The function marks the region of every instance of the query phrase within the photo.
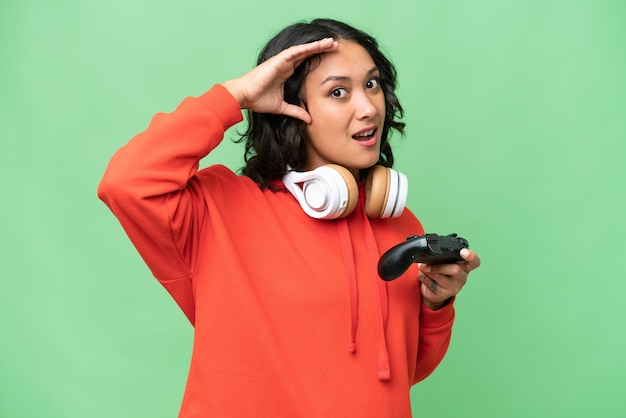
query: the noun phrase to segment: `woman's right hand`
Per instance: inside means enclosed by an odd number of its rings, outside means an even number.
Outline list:
[[[238,78],[227,81],[223,85],[239,103],[242,109],[248,109],[260,113],[282,114],[302,120],[306,123],[311,123],[311,117],[304,108],[284,102],[284,85],[287,80],[294,72],[295,68],[308,58],[314,55],[335,50],[339,44],[331,38],[326,38],[321,40],[305,44],[293,46],[286,49],[262,63],[252,70]]]

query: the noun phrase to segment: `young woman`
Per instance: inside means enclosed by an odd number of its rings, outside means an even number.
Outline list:
[[[411,417],[409,388],[430,374],[442,360],[449,344],[454,314],[453,299],[467,281],[468,273],[481,263],[474,251],[462,250],[464,262],[434,266],[412,265],[401,278],[388,283],[377,276],[377,261],[384,251],[424,229],[405,205],[405,177],[390,169],[394,159],[388,140],[392,130],[402,131],[401,107],[395,94],[396,71],[369,35],[332,19],[291,25],[274,37],[260,54],[258,66],[241,77],[218,84],[199,97],[185,99],[173,113],[156,115],[147,130],[134,138],[114,155],[99,187],[99,197],[112,209],[156,278],[165,286],[194,326],[194,346],[187,386],[180,413],[180,417]],[[198,171],[198,161],[220,144],[225,130],[243,120],[241,110],[247,109],[246,164],[240,176],[220,164]]]

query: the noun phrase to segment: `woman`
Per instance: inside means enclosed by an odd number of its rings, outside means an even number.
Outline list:
[[[194,345],[188,381],[181,409],[180,417],[234,416],[303,417],[396,417],[411,416],[409,388],[430,374],[443,358],[449,343],[454,314],[453,301],[471,271],[481,263],[474,251],[463,250],[464,263],[433,266],[415,265],[393,283],[380,280],[376,267],[380,254],[412,234],[424,233],[419,221],[403,205],[402,186],[391,192],[378,179],[392,174],[393,155],[387,139],[392,129],[401,131],[404,125],[395,119],[403,113],[395,94],[395,70],[371,37],[343,23],[326,19],[290,25],[273,38],[261,53],[258,66],[241,77],[216,85],[198,98],[187,98],[173,113],[156,115],[148,127],[114,155],[99,188],[99,197],[111,208],[157,279],[165,286],[194,326]],[[242,120],[241,109],[249,111],[249,126],[246,132],[246,164],[241,177],[220,164],[198,171],[198,162],[221,142],[225,130]],[[325,170],[348,190],[332,212],[325,212],[324,204],[335,200],[334,194],[321,191]],[[382,186],[384,196],[399,194],[392,212],[377,208]]]

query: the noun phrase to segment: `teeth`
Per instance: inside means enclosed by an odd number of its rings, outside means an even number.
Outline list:
[[[363,137],[370,136],[374,133],[374,129],[365,132],[354,136],[359,137]]]

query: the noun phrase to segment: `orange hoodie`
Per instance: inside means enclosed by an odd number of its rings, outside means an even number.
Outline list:
[[[110,207],[156,278],[167,289],[194,326],[194,344],[188,380],[179,417],[411,417],[409,387],[429,375],[442,360],[449,344],[454,314],[452,303],[435,312],[421,304],[416,265],[395,281],[385,283],[376,275],[379,255],[411,234],[424,233],[420,223],[407,208],[399,219],[368,219],[364,211],[363,184],[357,208],[350,216],[337,220],[319,220],[308,217],[288,191],[261,190],[254,182],[219,165],[198,171],[198,162],[221,142],[225,130],[243,119],[236,100],[219,84],[198,98],[187,98],[172,114],[157,114],[146,131],[139,134],[113,156],[98,189],[99,197]]]

